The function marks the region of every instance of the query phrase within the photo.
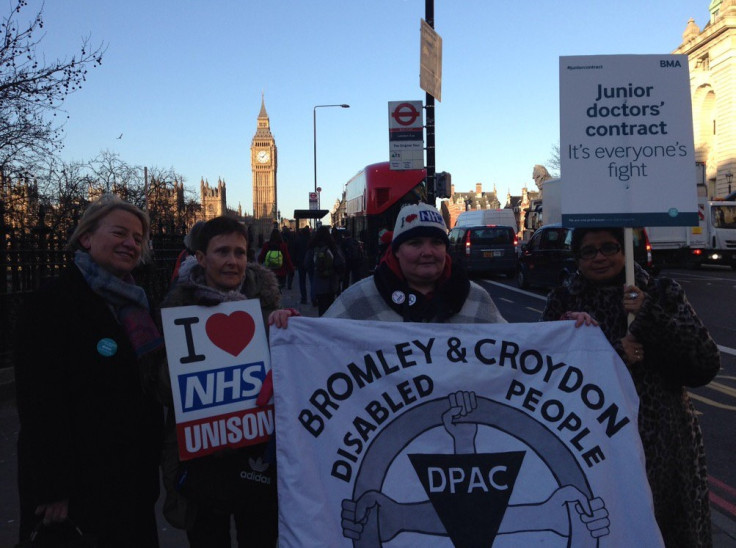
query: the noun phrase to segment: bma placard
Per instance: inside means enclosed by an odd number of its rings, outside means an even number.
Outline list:
[[[695,168],[688,62],[686,55],[605,55],[560,57],[560,155],[562,178],[562,223],[568,226],[692,226],[698,223]]]

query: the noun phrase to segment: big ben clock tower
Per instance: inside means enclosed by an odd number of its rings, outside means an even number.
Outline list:
[[[277,186],[276,182],[277,160],[277,150],[273,136],[270,130],[270,121],[265,108],[265,101],[262,96],[262,102],[257,121],[257,129],[251,144],[251,157],[253,188],[253,201],[254,235],[259,241],[261,236],[267,241],[274,223],[277,219]]]

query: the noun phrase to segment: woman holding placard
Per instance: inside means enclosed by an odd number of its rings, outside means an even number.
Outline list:
[[[681,286],[672,279],[651,277],[635,264],[635,285],[626,285],[623,228],[575,228],[571,246],[577,260],[578,271],[564,284],[550,293],[542,316],[543,320],[576,320],[576,325],[589,324],[599,325],[609,341],[629,369],[640,399],[639,430],[646,458],[646,469],[653,497],[656,518],[667,546],[699,547],[712,545],[705,454],[702,435],[694,409],[684,387],[703,386],[712,380],[721,366],[717,346],[687,300]],[[629,314],[635,317],[629,326],[626,320]]]
[[[171,409],[171,395],[164,393],[169,408],[163,465],[164,483],[167,493],[163,514],[173,526],[186,529],[191,548],[230,548],[230,518],[234,516],[239,546],[275,546],[277,536],[276,463],[272,445],[261,443],[237,449],[224,449],[214,454],[179,463],[174,418]],[[198,262],[186,279],[180,279],[163,302],[161,308],[194,305],[213,306],[221,303],[259,298],[264,321],[282,321],[298,312],[291,310],[278,310],[280,303],[279,285],[273,272],[261,264],[247,263],[248,238],[246,227],[236,220],[228,217],[218,217],[207,222],[198,233],[196,256]],[[168,373],[162,377],[168,380]]]
[[[156,398],[155,382],[162,339],[148,311],[148,303],[144,290],[135,284],[130,274],[148,252],[149,218],[142,210],[109,194],[105,195],[87,208],[67,245],[74,250],[74,263],[57,278],[32,296],[19,323],[15,370],[20,429],[18,444],[18,470],[21,513],[21,541],[28,540],[35,527],[50,545],[64,545],[82,533],[101,547],[158,547],[154,507],[159,491],[158,465],[161,443],[163,411]]]

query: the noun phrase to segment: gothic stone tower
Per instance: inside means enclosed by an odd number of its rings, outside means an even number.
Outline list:
[[[274,138],[270,130],[270,121],[266,111],[264,97],[257,121],[257,129],[251,144],[251,157],[253,188],[253,198],[254,236],[258,242],[261,236],[267,240],[274,223],[277,219],[277,182],[276,178],[277,166],[277,150]]]
[[[209,182],[202,179],[200,185],[200,190],[202,210],[202,220],[206,221],[225,214],[227,210],[226,201],[226,185],[224,181],[218,178],[217,187],[210,187]]]

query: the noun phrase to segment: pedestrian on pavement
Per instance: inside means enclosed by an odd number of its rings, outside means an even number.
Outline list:
[[[283,240],[281,234],[278,228],[274,228],[271,232],[269,240],[262,246],[257,261],[273,271],[278,281],[279,287],[282,290],[286,284],[287,276],[294,271],[294,267],[287,245]]]
[[[172,284],[176,282],[180,274],[185,278],[188,276],[189,271],[196,263],[195,253],[196,249],[196,239],[199,231],[205,223],[205,221],[197,221],[184,237],[184,248],[177,258],[171,279]]]
[[[343,256],[343,258],[345,257],[344,253],[343,242],[343,234],[344,230],[337,227],[332,227],[331,232],[330,232],[333,240],[337,248]],[[344,266],[338,284],[338,289],[335,296],[338,296],[346,286],[345,283],[345,276],[350,274],[347,270],[347,265]]]
[[[163,357],[163,340],[149,312],[149,304],[143,289],[135,284],[130,272],[148,255],[149,219],[139,208],[111,195],[105,195],[87,207],[67,246],[74,251],[73,262],[60,276],[32,295],[24,307],[19,325],[15,361],[15,377],[20,428],[18,443],[18,481],[20,500],[20,541],[28,541],[36,525],[48,526],[43,535],[52,546],[66,545],[64,535],[78,527],[86,537],[96,539],[96,546],[107,548],[158,547],[158,541],[154,507],[159,491],[158,467],[164,415],[156,397],[157,364]]]
[[[379,233],[378,244],[376,258],[376,267],[381,261],[386,251],[390,247],[393,236],[393,231],[390,229],[382,229]]]
[[[295,275],[295,269],[298,268],[296,260],[294,259],[295,255],[295,244],[296,240],[295,235],[289,228],[288,226],[284,226],[281,231],[282,239],[286,245],[293,263],[294,267],[287,275],[286,280],[286,285],[287,289],[291,290],[293,286],[293,282]]]
[[[179,461],[170,387],[163,393],[168,407],[163,465],[166,496],[164,515],[173,526],[186,529],[191,548],[230,548],[230,518],[234,516],[238,546],[275,546],[277,537],[276,465],[272,446],[267,442],[233,450],[226,449],[214,454],[183,462]],[[259,299],[265,323],[281,322],[299,313],[293,309],[279,310],[281,296],[276,278],[272,271],[257,263],[247,263],[247,231],[237,220],[227,217],[218,217],[207,222],[200,232],[196,254],[198,265],[193,268],[189,277],[174,286],[163,302],[162,307],[195,305],[213,306],[221,303],[249,299]],[[235,469],[236,480],[225,476],[222,472]],[[161,378],[169,381],[168,368],[163,361],[165,371]]]
[[[305,266],[308,270],[313,272],[312,279],[314,292],[317,302],[319,316],[323,315],[335,299],[345,266],[344,257],[333,239],[328,226],[319,226],[309,244],[305,259]]]
[[[716,344],[687,300],[683,288],[675,281],[664,277],[654,278],[635,263],[635,285],[626,285],[623,228],[588,228],[574,230],[571,248],[577,259],[577,270],[562,286],[551,290],[542,316],[543,320],[575,320],[577,325],[598,325],[628,368],[640,399],[638,425],[646,460],[646,470],[653,497],[655,515],[667,547],[712,547],[711,520],[703,438],[695,411],[684,387],[703,386],[712,380],[720,368],[720,356]],[[629,326],[626,318],[629,314],[635,316]]]
[[[298,272],[298,276],[300,295],[300,304],[307,304],[308,300],[307,285],[307,269],[304,262],[310,238],[310,230],[309,226],[304,226],[298,233],[295,239],[293,260]]]
[[[403,207],[400,211],[393,232],[393,238],[373,276],[360,281],[344,291],[324,315],[326,317],[369,320],[449,323],[482,323],[505,322],[489,295],[483,288],[471,281],[463,269],[455,268],[447,252],[448,238],[446,226],[440,213],[431,205],[420,203]]]
[[[362,279],[362,273],[364,266],[364,255],[361,243],[356,240],[349,231],[346,231],[342,240],[342,248],[346,263],[345,273],[343,283],[346,288]]]

